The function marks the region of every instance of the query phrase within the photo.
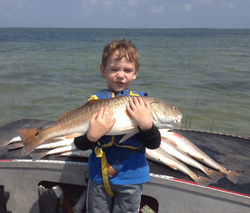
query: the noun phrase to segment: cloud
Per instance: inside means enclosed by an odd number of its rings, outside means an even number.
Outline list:
[[[164,11],[164,7],[161,5],[151,5],[150,7],[150,11],[153,13],[162,13]]]
[[[146,3],[150,0],[128,0],[126,4],[129,6],[136,6],[141,3]]]
[[[194,0],[193,3],[198,5],[202,5],[209,6],[214,5],[214,0]]]
[[[137,6],[138,5],[138,1],[136,0],[132,1],[134,0],[128,0],[127,5],[130,6]]]
[[[220,1],[216,0],[218,1],[212,0],[194,0],[193,3],[199,5],[205,6],[209,6],[217,8],[223,8],[227,7],[232,8],[234,7],[234,3],[227,1]]]
[[[115,0],[81,0],[80,3],[82,7],[86,10],[90,10],[98,8],[102,8],[104,6],[107,8],[111,7],[115,2]]]
[[[228,2],[224,1],[224,3],[223,1],[221,5],[222,7],[226,7],[233,8],[234,6],[235,5],[231,2]]]
[[[102,9],[102,11],[104,7],[107,9],[113,9],[117,11],[122,11],[123,14],[129,18],[133,18],[137,16],[137,14],[135,11],[137,8],[148,3],[150,1],[148,0],[99,0],[81,0],[81,3],[82,11],[78,12],[77,17],[81,20],[94,13],[94,11]],[[156,7],[156,5],[153,9],[154,12],[158,13],[163,11],[163,7]]]
[[[188,3],[189,4],[184,4],[183,7],[183,9],[187,11],[187,12],[191,12],[192,6],[192,4]]]
[[[183,10],[184,10],[188,12],[191,12],[192,8],[192,4],[191,3],[188,3],[184,4],[176,4],[168,8],[171,10],[180,10],[178,11]]]
[[[126,12],[126,16],[130,18],[132,18],[136,17],[136,13],[132,12]]]
[[[114,1],[112,0],[104,0],[102,1],[103,3],[106,7],[111,7],[109,6],[113,5]]]
[[[25,4],[29,2],[29,0],[0,0],[0,4],[1,6],[5,6],[9,5],[13,6],[18,9],[22,8],[24,5]]]
[[[129,18],[133,18],[136,17],[137,14],[134,12],[130,11],[130,8],[126,7],[122,7],[121,11]]]
[[[89,10],[93,8],[94,6],[98,5],[99,1],[100,0],[81,0],[81,5],[84,9]]]

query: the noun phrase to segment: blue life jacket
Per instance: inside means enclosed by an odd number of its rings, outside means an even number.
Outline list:
[[[145,155],[145,148],[140,138],[140,134],[135,134],[119,145],[120,139],[125,135],[107,136],[103,136],[96,144],[93,148],[93,151],[89,158],[89,176],[91,180],[98,184],[103,184],[107,192],[110,197],[115,196],[111,189],[110,184],[118,185],[141,184],[146,182],[150,180],[149,167]],[[108,90],[103,89],[99,91],[91,96],[89,100],[98,99],[105,99],[115,97],[113,93]],[[115,96],[123,96],[127,95],[136,96],[147,96],[147,93],[136,91],[123,90]],[[110,167],[113,172],[112,175],[109,171]]]
[[[142,143],[138,134],[135,134],[135,135],[129,138],[122,143],[120,145],[119,142],[124,135],[108,136],[103,136],[99,141],[101,145],[102,148],[109,147],[113,145],[117,146],[118,147],[122,147],[132,149],[138,149],[143,152],[145,152],[145,148]],[[110,92],[109,90],[103,89],[91,95],[88,101],[93,100],[102,99],[106,99],[115,97],[114,93]],[[124,96],[128,95],[133,96],[147,96],[147,93],[146,93],[139,91],[122,90],[122,91],[117,94],[116,97],[119,96]]]

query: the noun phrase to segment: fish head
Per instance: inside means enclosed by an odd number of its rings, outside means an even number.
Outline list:
[[[159,128],[170,128],[168,129],[176,128],[180,128],[181,126],[182,113],[177,109],[177,107],[170,104],[166,102],[159,99],[155,99],[154,101],[150,103],[151,107],[152,115],[152,119],[155,126]]]

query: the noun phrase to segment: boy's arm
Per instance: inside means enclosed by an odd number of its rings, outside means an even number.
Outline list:
[[[143,143],[146,148],[152,149],[156,149],[160,146],[161,142],[161,135],[157,127],[153,125],[152,128],[146,131],[142,130],[139,127],[140,132],[140,136]]]
[[[93,147],[96,142],[110,130],[113,126],[116,120],[116,119],[111,117],[113,117],[113,112],[111,111],[106,107],[107,108],[101,108],[99,112],[100,113],[95,113],[92,117],[90,121],[90,125],[89,130],[84,136],[79,137],[74,140],[74,142],[77,148],[84,150],[86,150]]]
[[[161,136],[159,131],[158,128],[153,125],[151,129],[147,131],[141,130],[139,127],[141,140],[142,140],[145,147],[151,149],[155,149],[159,147],[161,142]],[[87,134],[87,132],[85,135],[78,137],[74,139],[74,143],[77,148],[81,150],[87,150],[91,148],[96,144],[94,143],[88,139]]]
[[[87,150],[91,148],[96,144],[92,142],[87,138],[87,132],[85,135],[78,137],[74,139],[74,143],[77,148],[81,150]]]

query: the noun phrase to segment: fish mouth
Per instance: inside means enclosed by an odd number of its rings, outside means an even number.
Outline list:
[[[177,116],[174,121],[178,126],[179,129],[181,126],[181,124],[182,114],[181,114]]]

